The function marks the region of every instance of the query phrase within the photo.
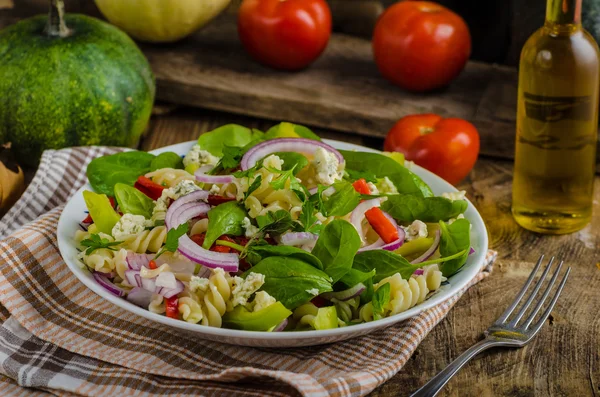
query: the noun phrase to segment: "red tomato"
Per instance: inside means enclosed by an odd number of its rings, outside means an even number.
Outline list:
[[[261,63],[274,68],[288,70],[298,70],[306,67],[314,61],[323,51],[327,44],[331,33],[332,25],[330,10],[325,0],[244,0],[240,7],[238,19],[238,32],[241,40],[247,52],[255,59]]]
[[[450,118],[444,119],[436,114],[423,114],[405,116],[397,122],[388,133],[384,145],[384,150],[402,152],[406,158],[427,169],[453,184],[460,182],[472,169],[477,159],[480,145],[479,135],[474,125],[467,121],[456,118]]]
[[[166,299],[165,302],[166,315],[167,317],[177,319],[178,317],[178,300],[177,296],[174,296]]]
[[[426,1],[403,1],[390,6],[380,17],[375,27],[372,44],[376,64],[384,77],[403,88],[413,91],[426,91],[445,86],[461,72],[470,56],[471,48],[471,39],[468,27],[462,18],[442,5]]]

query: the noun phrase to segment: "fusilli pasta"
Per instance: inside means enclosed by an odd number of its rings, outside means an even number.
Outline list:
[[[169,188],[177,185],[180,181],[187,180],[194,181],[195,179],[194,175],[191,174],[184,170],[179,169],[167,168],[163,168],[146,174],[145,177],[152,179],[152,181],[156,183]]]

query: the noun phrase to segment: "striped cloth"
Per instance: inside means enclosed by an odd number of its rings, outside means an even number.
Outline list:
[[[0,222],[0,396],[156,396],[229,395],[285,396],[290,395],[323,396],[362,396],[388,380],[402,368],[425,336],[450,310],[467,288],[488,276],[495,258],[495,252],[488,253],[486,265],[465,289],[444,303],[409,320],[369,335],[333,344],[302,348],[276,349],[241,347],[200,340],[131,314],[98,297],[75,278],[62,260],[57,249],[56,226],[63,204],[85,181],[85,166],[93,158],[119,149],[93,147],[44,152],[39,170],[22,198]]]

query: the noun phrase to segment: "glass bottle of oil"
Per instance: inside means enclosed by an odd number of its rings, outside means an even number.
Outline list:
[[[581,0],[547,0],[547,12],[545,24],[528,39],[521,53],[519,77],[516,144],[512,212],[516,222],[526,229],[542,233],[557,234],[574,232],[584,227],[591,219],[598,123],[599,67],[599,55],[598,46],[594,40],[581,26]]]

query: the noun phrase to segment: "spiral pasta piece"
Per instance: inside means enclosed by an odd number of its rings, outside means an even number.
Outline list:
[[[136,253],[144,253],[148,252],[155,253],[159,251],[166,241],[167,231],[166,226],[157,226],[150,230],[146,230],[138,234],[127,237],[120,246]]]
[[[166,312],[165,304],[163,296],[162,296],[158,294],[153,294],[151,301],[149,305],[148,310],[153,313],[162,314]]]
[[[195,177],[191,174],[184,170],[179,169],[167,168],[163,168],[146,174],[145,176],[150,179],[154,182],[161,185],[169,188],[176,186],[180,182],[186,180],[194,181]]]

